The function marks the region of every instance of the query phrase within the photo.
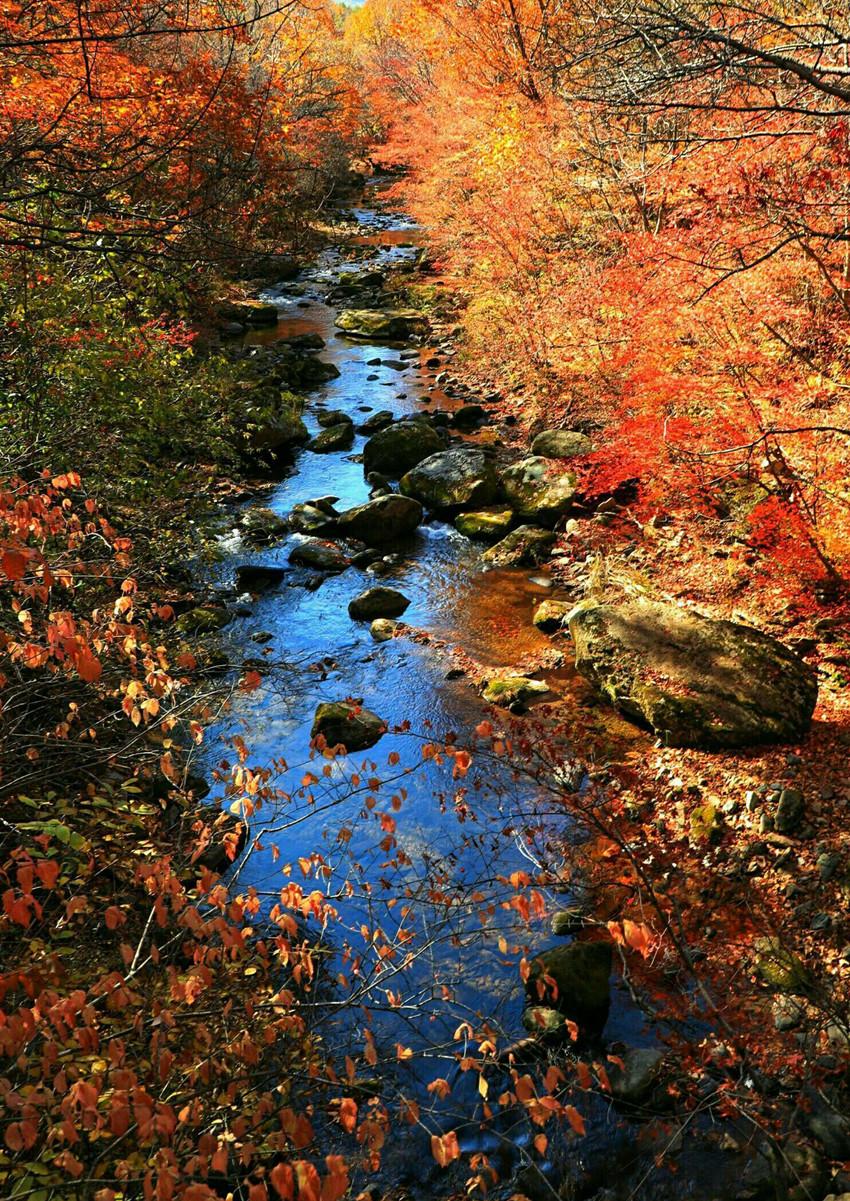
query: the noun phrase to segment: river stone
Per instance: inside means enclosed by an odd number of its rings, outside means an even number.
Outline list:
[[[613,1063],[608,1073],[612,1098],[626,1105],[637,1105],[646,1099],[658,1079],[664,1056],[663,1052],[656,1048],[635,1048],[627,1051],[622,1055],[623,1067]]]
[[[807,732],[818,693],[815,672],[775,639],[759,631],[727,621],[713,620],[671,604],[635,599],[619,605],[584,603],[572,610],[569,621],[578,671],[628,717],[647,723],[671,745],[709,749],[798,740]]]
[[[310,502],[296,504],[289,515],[289,523],[292,530],[300,533],[317,535],[331,533],[337,529],[337,518]]]
[[[287,569],[274,565],[256,564],[238,565],[235,570],[236,587],[239,592],[260,592],[276,587],[284,579]]]
[[[795,834],[803,822],[805,815],[805,801],[802,793],[795,789],[785,788],[781,790],[774,818],[774,830],[778,833],[785,835]]]
[[[288,530],[288,520],[268,507],[257,506],[244,509],[240,515],[240,528],[246,541],[256,544],[267,544],[284,535]]]
[[[340,312],[335,321],[336,326],[351,337],[368,340],[379,340],[402,341],[419,332],[427,332],[428,322],[419,314],[411,310],[389,310],[347,309]]]
[[[278,310],[275,304],[258,300],[246,299],[239,300],[222,300],[216,306],[217,317],[230,321],[251,325],[273,325],[278,323]]]
[[[556,1035],[567,1036],[566,1018],[558,1010],[542,1006],[529,1006],[522,1013],[522,1024],[529,1033],[541,1037]]]
[[[540,695],[550,692],[546,682],[516,675],[494,676],[487,683],[482,695],[484,700],[493,705],[507,707],[515,703],[524,701],[536,695]]]
[[[339,450],[349,449],[354,441],[354,432],[353,425],[349,422],[341,422],[323,429],[308,445],[308,449],[316,453],[327,453]]]
[[[574,606],[568,602],[551,599],[545,599],[538,606],[532,618],[533,624],[545,633],[553,633],[561,629]]]
[[[349,752],[373,747],[386,731],[386,722],[375,713],[347,701],[322,703],[316,709],[311,730],[311,739],[323,736],[328,746],[333,747],[343,744]]]
[[[273,419],[260,421],[249,430],[246,436],[249,450],[259,452],[283,453],[295,446],[302,445],[310,440],[310,434],[300,415],[288,409],[282,409]]]
[[[219,607],[207,606],[200,606],[187,611],[179,616],[175,624],[178,632],[183,633],[205,633],[221,629],[229,623],[231,615],[227,610]]]
[[[394,415],[391,410],[379,410],[357,426],[358,432],[370,435],[379,431],[392,424],[395,420]]]
[[[487,420],[489,415],[486,409],[478,403],[469,403],[461,406],[451,414],[450,421],[452,426],[460,431],[470,432]]]
[[[494,507],[463,513],[456,517],[454,523],[457,530],[470,539],[488,542],[498,541],[508,532],[513,521],[513,513],[511,509]]]
[[[552,532],[533,525],[521,525],[482,554],[482,562],[495,567],[526,566],[537,566],[546,559],[555,541],[555,536]]]
[[[501,474],[502,483],[509,502],[520,517],[529,518],[541,524],[553,524],[573,507],[576,494],[576,478],[574,474],[565,470],[559,461],[539,456],[530,456],[504,469]]]
[[[338,528],[344,535],[355,538],[370,545],[393,541],[412,534],[422,520],[423,512],[421,504],[414,498],[391,494],[380,496],[343,512],[339,515]]]
[[[384,586],[379,585],[366,590],[353,599],[349,604],[348,609],[349,615],[356,620],[371,620],[378,617],[398,617],[409,607],[410,600],[397,590]]]
[[[610,1000],[610,976],[612,968],[612,948],[610,942],[576,942],[548,950],[534,960],[525,987],[531,1004],[555,1008],[566,1017],[583,1025],[601,1029],[607,1016]]]
[[[495,499],[499,491],[499,484],[493,465],[479,450],[462,447],[458,447],[433,454],[421,461],[401,478],[399,486],[402,493],[415,497],[428,507],[437,510],[456,509],[469,506],[486,505]]]
[[[373,639],[377,642],[384,642],[390,640],[394,637],[395,631],[400,628],[402,623],[388,618],[376,618],[371,622],[370,629],[370,633]]]
[[[349,561],[337,546],[330,542],[318,538],[308,537],[297,543],[290,552],[289,559],[290,563],[299,566],[308,567],[328,573],[338,573],[344,571],[349,565]]]
[[[321,410],[317,412],[316,417],[318,423],[322,428],[327,428],[342,424],[352,424],[353,420],[350,415],[339,409],[332,410]]]
[[[540,432],[533,440],[531,446],[532,455],[555,459],[566,458],[589,453],[592,448],[590,439],[585,435],[577,431],[551,429]]]
[[[392,477],[400,477],[423,460],[444,448],[443,441],[430,424],[423,420],[405,420],[393,423],[370,437],[364,447],[363,454],[364,469],[368,472],[377,471]]]

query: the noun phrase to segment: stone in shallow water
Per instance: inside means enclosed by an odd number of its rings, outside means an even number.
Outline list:
[[[282,582],[286,574],[286,569],[275,565],[255,564],[237,566],[235,572],[236,587],[239,592],[261,592],[275,587]]]
[[[418,419],[395,422],[370,437],[363,449],[363,461],[366,472],[377,471],[392,477],[402,476],[421,461],[443,449],[444,445],[439,435],[427,421]]]
[[[392,639],[397,629],[401,628],[402,623],[388,618],[376,618],[371,622],[370,629],[370,633],[373,639],[377,642],[384,642]]]
[[[330,542],[315,538],[305,538],[294,546],[289,556],[289,561],[294,565],[306,567],[329,573],[338,573],[344,571],[349,565],[349,561],[337,546]]]
[[[555,536],[552,532],[533,525],[521,525],[482,554],[482,562],[495,567],[526,566],[536,566],[546,559],[555,541]]]
[[[316,415],[317,423],[322,427],[326,428],[341,424],[352,424],[352,417],[341,409],[319,411]]]
[[[576,497],[576,478],[574,473],[565,470],[561,462],[539,456],[530,456],[504,469],[501,474],[502,484],[509,502],[518,515],[544,525],[550,525],[573,508]]]
[[[327,453],[350,448],[354,440],[354,432],[353,425],[349,422],[340,422],[340,423],[326,427],[308,444],[308,449],[316,453]]]
[[[509,532],[514,516],[512,510],[508,508],[492,507],[463,513],[457,516],[454,523],[458,531],[470,539],[487,542],[496,542]]]
[[[574,606],[569,602],[550,599],[546,599],[536,608],[532,621],[535,626],[546,633],[553,633],[561,629]]]
[[[366,590],[353,599],[349,604],[348,609],[349,615],[356,620],[371,620],[377,617],[396,617],[401,615],[410,604],[410,600],[397,590],[380,585]]]
[[[282,536],[287,532],[288,526],[287,519],[268,507],[258,506],[253,506],[242,511],[240,515],[240,527],[244,536],[247,541],[258,544],[268,543]]]
[[[426,332],[428,328],[428,321],[415,311],[399,310],[386,310],[348,309],[340,312],[335,321],[336,326],[351,337],[368,340],[387,339],[391,341],[402,341],[419,332]]]
[[[399,487],[404,494],[414,496],[431,509],[448,510],[469,506],[487,505],[498,497],[499,483],[491,462],[478,450],[462,447],[439,451],[427,457],[402,476]]]
[[[324,702],[317,707],[311,731],[311,738],[324,737],[328,746],[344,745],[348,751],[361,750],[372,746],[381,738],[387,727],[383,719],[376,714],[351,702]]]
[[[548,686],[545,682],[517,675],[496,676],[488,681],[482,695],[484,700],[496,706],[507,707],[515,703],[527,700],[536,695],[541,695],[549,692]]]
[[[627,716],[646,723],[671,745],[714,749],[761,743],[799,740],[807,732],[817,697],[817,682],[813,670],[775,639],[759,631],[727,621],[716,621],[672,604],[637,599],[618,605],[587,603],[575,607],[569,619],[578,670]]]
[[[423,511],[421,504],[415,499],[394,494],[380,495],[363,504],[342,512],[338,519],[338,528],[343,535],[355,538],[370,545],[393,541],[411,535],[422,521]]]

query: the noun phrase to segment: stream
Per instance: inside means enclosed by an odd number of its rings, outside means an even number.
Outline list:
[[[290,876],[307,891],[319,887],[332,899],[340,918],[326,934],[332,949],[321,1034],[335,1055],[362,1053],[364,1006],[383,1062],[381,1085],[419,1101],[430,1132],[460,1127],[462,1149],[501,1154],[506,1144],[515,1148],[514,1167],[534,1134],[520,1113],[505,1113],[500,1129],[479,1127],[478,1075],[457,1070],[468,1033],[486,1019],[501,1050],[523,1036],[519,957],[558,943],[550,931],[552,912],[570,902],[561,892],[543,889],[544,910],[531,918],[503,906],[510,874],[558,867],[569,828],[557,804],[495,760],[473,765],[466,779],[453,780],[450,769],[423,758],[422,744],[454,732],[462,743],[489,712],[466,678],[452,669],[451,648],[498,669],[551,653],[551,643],[530,622],[536,602],[557,594],[546,574],[525,569],[483,570],[482,549],[444,522],[430,519],[374,569],[349,568],[311,589],[294,569],[277,588],[250,599],[243,616],[222,631],[225,647],[233,662],[264,661],[263,685],[252,693],[238,693],[213,735],[245,738],[252,764],[272,763],[281,800],[252,818],[252,836],[261,833],[262,846],[237,865],[240,891],[251,886],[270,905]],[[279,308],[278,326],[245,335],[247,347],[312,332],[327,343],[320,357],[338,367],[339,377],[311,393],[303,415],[312,435],[319,431],[317,415],[323,408],[345,410],[358,425],[372,412],[388,408],[397,416],[460,404],[435,387],[435,354],[445,366],[451,349],[356,342],[334,329],[336,310],[323,300],[342,270],[393,270],[414,262],[419,232],[405,218],[380,206],[355,209],[364,257],[354,264],[333,246],[291,286],[261,293]],[[370,497],[359,455],[367,438],[359,433],[349,450],[325,454],[302,449],[284,478],[260,502],[284,516],[300,501],[331,495],[342,510]],[[322,777],[322,758],[310,760],[310,728],[319,702],[357,698],[388,722],[391,731],[371,750],[338,762]],[[352,621],[346,608],[352,597],[377,582],[398,588],[411,600],[403,622],[429,637],[374,642],[367,622]],[[391,1156],[385,1170],[410,1188],[440,1191],[424,1128],[416,1127]],[[236,528],[220,542],[219,582],[232,584],[237,565],[259,563],[286,566],[296,534],[260,550],[243,543]],[[605,1038],[638,1047],[653,1041],[626,989],[616,984]],[[587,1100],[588,1135],[572,1153],[583,1158],[609,1147],[620,1120],[607,1105]],[[351,779],[365,761],[376,765],[365,772],[382,780],[371,809]],[[555,697],[569,686],[569,674],[559,668],[547,679]],[[427,1086],[440,1077],[451,1081],[452,1094],[443,1102]],[[348,975],[348,994],[333,983],[340,970]],[[397,1042],[415,1053],[396,1063]],[[321,780],[305,787],[306,770]],[[492,428],[469,439],[494,436]]]

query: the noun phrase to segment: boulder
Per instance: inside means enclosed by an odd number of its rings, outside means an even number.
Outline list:
[[[354,432],[353,425],[349,422],[342,422],[323,429],[308,445],[308,449],[316,453],[329,453],[335,451],[348,449],[352,446],[354,439]]]
[[[239,518],[240,528],[246,541],[259,545],[267,544],[283,536],[288,530],[288,520],[268,507],[257,506],[248,508],[242,511]]]
[[[238,565],[235,572],[237,590],[241,592],[260,592],[279,586],[286,574],[286,569],[275,565],[256,564]]]
[[[564,469],[561,463],[555,460],[538,456],[530,456],[502,470],[501,477],[503,487],[509,502],[518,515],[544,525],[551,525],[571,510],[576,499],[576,478],[574,474]]]
[[[495,676],[488,680],[482,694],[484,700],[490,704],[502,707],[507,707],[530,699],[534,696],[549,693],[549,688],[545,682],[518,675]]]
[[[611,1094],[615,1101],[627,1106],[635,1106],[646,1100],[657,1082],[664,1058],[663,1052],[656,1048],[632,1048],[621,1056],[623,1067],[613,1063],[608,1073],[611,1087]]]
[[[240,300],[221,300],[216,306],[216,314],[221,319],[249,325],[275,325],[278,320],[278,311],[276,305],[264,301],[248,299]]]
[[[550,429],[539,432],[533,440],[530,448],[533,455],[553,459],[567,458],[588,453],[592,450],[591,440],[584,434],[578,431]]]
[[[338,526],[341,533],[371,545],[393,541],[411,535],[423,519],[422,505],[415,499],[391,493],[377,497],[365,503],[344,511],[339,515]]]
[[[482,562],[495,567],[526,566],[537,566],[546,559],[555,541],[555,536],[552,532],[533,525],[521,525],[482,554]]]
[[[376,471],[395,478],[403,475],[423,460],[444,448],[443,441],[430,424],[422,420],[404,420],[391,424],[370,437],[364,447],[363,456],[364,467],[367,472]]]
[[[526,984],[526,991],[532,1005],[553,1008],[585,1029],[600,1030],[606,1021],[610,1002],[610,978],[612,967],[612,948],[610,942],[575,942],[546,951],[533,960]]]
[[[461,431],[470,432],[488,420],[489,414],[483,406],[477,403],[469,403],[461,406],[451,414],[450,421],[452,426]]]
[[[569,618],[578,671],[626,716],[647,724],[671,745],[711,749],[798,740],[807,732],[818,693],[815,672],[778,641],[759,631],[728,621],[714,620],[672,604],[635,599],[618,605],[587,603],[575,607]]]
[[[327,534],[335,531],[337,527],[338,516],[335,512],[310,501],[297,504],[292,510],[288,519],[290,527],[293,531],[306,534]]]
[[[317,412],[316,419],[319,425],[324,428],[328,428],[342,424],[352,424],[353,420],[350,415],[341,410],[335,409],[333,410],[321,410]]]
[[[370,435],[379,431],[385,428],[393,423],[395,419],[392,411],[386,410],[380,410],[371,414],[370,417],[357,426],[358,432]]]
[[[487,505],[498,496],[499,483],[491,461],[478,450],[462,447],[440,451],[425,458],[401,477],[399,486],[402,493],[415,497],[430,509],[449,510],[472,506]]]
[[[503,538],[509,531],[514,519],[513,511],[508,508],[493,507],[462,513],[456,517],[454,523],[459,532],[474,540],[488,542],[495,542]]]
[[[312,568],[316,570],[328,573],[338,573],[344,571],[349,565],[349,561],[339,548],[331,542],[313,537],[307,537],[295,544],[289,555],[289,561],[294,565]]]
[[[562,628],[574,606],[572,603],[553,599],[545,599],[538,606],[532,618],[533,624],[545,633],[554,633]]]
[[[403,341],[420,332],[426,332],[428,327],[427,320],[417,313],[409,310],[393,310],[347,309],[340,312],[334,324],[350,337],[365,340]]]
[[[281,409],[277,414],[267,419],[261,419],[251,424],[246,435],[248,450],[261,453],[280,454],[309,441],[310,435],[299,413],[286,409]]]
[[[212,606],[200,606],[187,611],[179,616],[175,624],[178,632],[186,634],[191,633],[206,633],[221,629],[228,624],[231,618],[230,614],[226,609]]]
[[[410,600],[397,590],[384,586],[379,585],[368,589],[361,593],[350,602],[348,608],[349,615],[356,620],[372,620],[379,617],[387,617],[391,618],[399,616],[409,607]]]
[[[374,746],[386,731],[386,723],[378,715],[350,701],[322,703],[316,708],[311,733],[311,738],[323,737],[327,745],[331,747],[342,745],[349,751],[355,751]]]

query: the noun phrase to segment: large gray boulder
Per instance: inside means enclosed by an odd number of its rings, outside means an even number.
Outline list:
[[[781,643],[757,630],[725,620],[714,620],[672,604],[633,599],[619,605],[587,603],[575,607],[569,618],[578,671],[628,717],[646,723],[670,745],[711,749],[800,740],[807,732],[817,697],[817,683],[814,671]]]
[[[561,462],[539,456],[530,456],[502,470],[501,481],[509,502],[519,517],[529,519],[539,524],[551,525],[571,510],[576,499],[576,478],[574,473],[565,470]]]
[[[415,497],[428,507],[437,510],[453,510],[473,506],[485,506],[495,500],[500,490],[498,478],[491,462],[481,451],[473,448],[458,447],[440,451],[425,458],[403,476],[399,485],[402,492]]]
[[[381,496],[340,513],[337,524],[338,531],[345,536],[373,545],[389,542],[410,535],[422,521],[423,511],[421,504],[411,497],[390,494]]]
[[[443,442],[436,430],[425,420],[406,420],[393,423],[375,434],[365,444],[363,452],[363,462],[366,472],[376,471],[395,478],[403,475],[423,460],[444,448]]]

